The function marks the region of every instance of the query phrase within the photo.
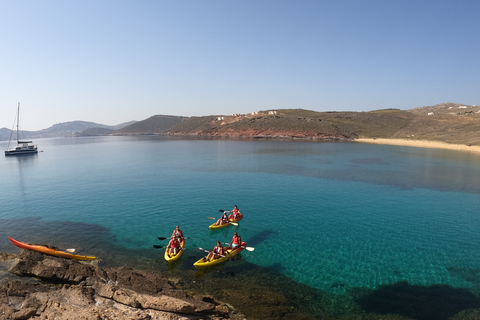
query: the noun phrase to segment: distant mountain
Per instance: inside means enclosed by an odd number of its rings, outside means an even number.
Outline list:
[[[118,125],[112,126],[105,125],[92,122],[80,121],[70,121],[72,122],[67,122],[56,124],[48,128],[37,131],[24,131],[20,130],[20,135],[21,139],[35,139],[40,138],[61,137],[65,137],[83,135],[79,133],[87,130],[91,130],[95,128],[108,130],[104,132],[108,132],[110,133],[129,125],[134,123],[137,121],[132,121],[123,123]],[[11,130],[6,128],[0,128],[0,140],[10,140]]]

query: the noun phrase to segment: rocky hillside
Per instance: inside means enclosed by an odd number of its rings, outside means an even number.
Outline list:
[[[449,143],[480,145],[480,107],[449,103],[407,110],[389,109],[366,112],[318,112],[300,109],[289,109],[269,110],[243,115],[194,117],[188,118],[171,127],[163,133],[173,135],[187,135],[205,137],[242,138],[309,139],[313,140],[336,139],[375,138],[396,138],[441,141]]]

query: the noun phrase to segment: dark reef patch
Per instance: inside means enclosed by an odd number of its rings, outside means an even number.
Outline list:
[[[452,266],[454,267],[448,267],[447,269],[450,273],[451,274],[459,277],[469,282],[474,283],[480,283],[480,269],[476,268],[472,268],[460,267]]]
[[[259,246],[257,245],[265,241],[273,235],[275,231],[272,229],[267,229],[256,234],[251,237],[249,237],[248,241],[248,245],[251,246]]]
[[[480,308],[480,300],[467,289],[454,288],[447,285],[433,285],[428,287],[408,284],[408,282],[401,282],[395,284],[382,286],[375,290],[371,294],[361,297],[357,301],[365,312],[371,312],[381,314],[396,314],[401,315],[418,320],[446,320],[465,309]]]

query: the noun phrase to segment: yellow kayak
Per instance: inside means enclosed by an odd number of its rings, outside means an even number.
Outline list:
[[[197,269],[204,268],[219,264],[236,255],[242,251],[246,246],[246,242],[242,242],[240,246],[235,249],[227,249],[226,251],[226,255],[211,261],[204,261],[203,258],[199,259],[198,261],[193,264]]]
[[[18,241],[10,237],[8,237],[11,242],[16,246],[20,248],[25,249],[31,250],[55,256],[72,259],[81,260],[95,260],[96,258],[97,257],[91,256],[78,255],[46,247],[47,246],[29,244]]]
[[[218,229],[222,228],[227,227],[233,224],[234,225],[238,225],[235,223],[238,223],[241,219],[242,221],[243,216],[241,213],[236,219],[230,218],[229,217],[229,222],[221,225],[216,225],[216,222],[209,226],[209,229],[214,230],[214,229]]]
[[[171,257],[168,253],[169,249],[168,246],[165,251],[164,257],[166,261],[171,262],[172,262],[180,258],[180,257],[183,253],[185,245],[185,238],[180,244],[180,248],[181,248],[176,255],[172,256]]]
[[[229,222],[221,225],[216,225],[216,223],[213,224],[209,226],[209,229],[213,230],[222,228],[227,227],[233,224],[230,222]]]

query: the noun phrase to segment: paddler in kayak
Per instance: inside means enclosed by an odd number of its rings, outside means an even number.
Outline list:
[[[241,237],[242,236],[239,236],[237,232],[234,232],[234,235],[230,244],[228,245],[230,246],[225,247],[225,250],[230,249],[234,250],[235,249],[240,246],[242,242]]]
[[[234,220],[238,219],[241,215],[240,211],[237,206],[236,204],[233,209],[230,211],[228,212],[231,213],[229,217],[229,220]]]
[[[220,241],[219,242],[218,240],[216,245],[211,252],[210,251],[206,258],[204,258],[204,261],[212,261],[212,260],[220,258],[221,256],[225,256],[225,251]]]
[[[168,249],[169,247],[168,255],[171,257],[177,255],[180,249],[180,242],[177,237],[173,237],[170,241],[167,247]]]
[[[227,215],[227,213],[228,212],[224,211],[222,217],[214,224],[217,225],[222,225],[228,223],[229,223],[229,219]]]
[[[179,242],[182,242],[184,238],[184,237],[183,233],[181,229],[180,230],[178,224],[172,234],[171,238],[174,239],[172,238],[177,238]]]

